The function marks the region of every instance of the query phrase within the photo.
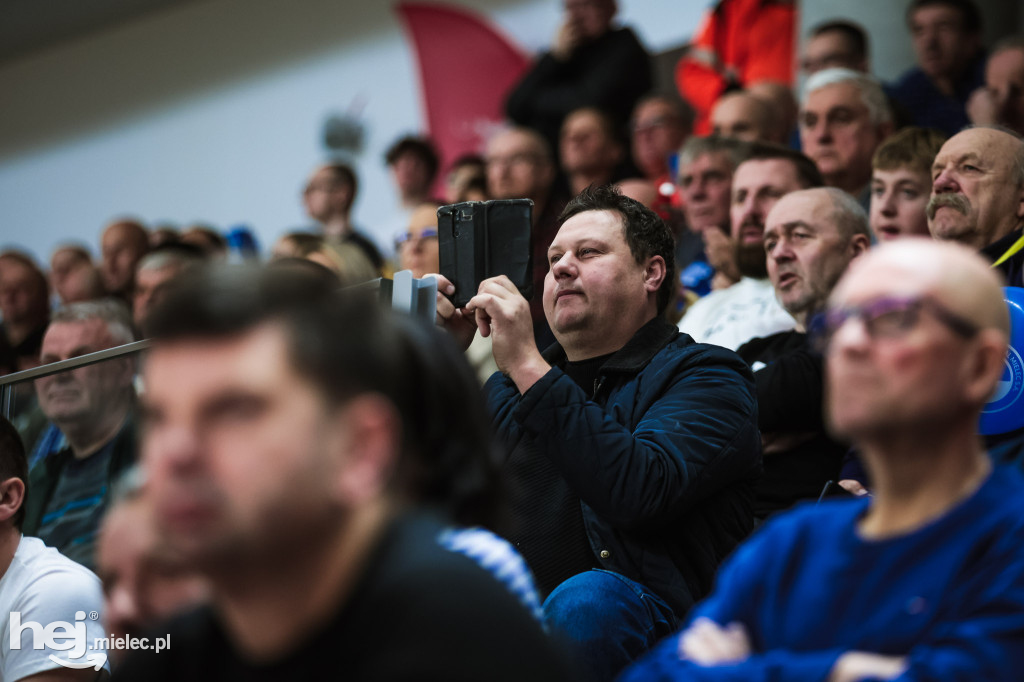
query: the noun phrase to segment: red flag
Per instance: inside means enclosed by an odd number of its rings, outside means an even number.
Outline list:
[[[422,96],[427,114],[429,133],[438,148],[444,168],[462,154],[482,152],[489,134],[504,118],[503,108],[506,95],[529,66],[530,59],[483,18],[464,9],[435,3],[398,2],[397,10],[411,38],[418,58]]]

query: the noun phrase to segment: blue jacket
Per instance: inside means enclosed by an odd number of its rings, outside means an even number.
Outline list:
[[[748,367],[734,352],[715,346],[697,343],[661,318],[654,318],[600,368],[593,400],[558,367],[566,362],[564,351],[555,344],[544,356],[554,367],[522,396],[508,376],[494,374],[484,388],[498,435],[510,456],[514,448],[526,447],[549,459],[580,498],[586,535],[598,566],[640,582],[665,599],[680,618],[696,600],[709,592],[717,565],[753,529],[752,482],[760,472],[760,448],[755,387]]]

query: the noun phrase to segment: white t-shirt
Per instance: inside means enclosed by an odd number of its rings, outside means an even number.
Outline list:
[[[49,658],[51,654],[85,668],[91,654],[94,663],[101,654],[105,660],[103,667],[109,671],[105,650],[91,649],[96,639],[107,637],[100,616],[103,604],[102,588],[98,577],[88,569],[69,559],[35,537],[22,537],[11,564],[0,580],[0,682],[11,682],[44,671],[62,667]],[[67,646],[73,641],[75,646],[61,650],[49,647],[43,629],[58,620],[69,624],[69,629],[56,630],[58,645]],[[20,624],[20,649],[12,649],[11,642],[12,627]],[[39,630],[42,649],[34,649],[35,630]],[[85,640],[80,643],[78,635],[84,625]],[[29,623],[39,623],[39,628],[30,627]]]
[[[793,329],[797,325],[795,320],[778,302],[770,280],[745,277],[731,287],[713,292],[695,302],[686,313],[678,325],[681,331],[688,334],[698,342],[719,345],[734,351],[749,340]]]

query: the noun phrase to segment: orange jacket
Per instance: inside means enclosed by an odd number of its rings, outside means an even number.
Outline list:
[[[794,71],[794,38],[797,13],[794,0],[722,0],[713,8],[708,10],[687,51],[676,66],[676,82],[680,93],[696,110],[695,133],[702,136],[711,133],[709,118],[713,105],[729,86],[746,86],[766,79],[792,86]]]

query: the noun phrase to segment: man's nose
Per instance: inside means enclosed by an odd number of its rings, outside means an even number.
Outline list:
[[[933,193],[936,194],[956,192],[960,190],[958,183],[951,169],[947,167],[940,172],[933,182]]]
[[[826,117],[820,117],[814,124],[811,129],[811,136],[821,142],[831,142],[831,128]]]
[[[698,199],[704,199],[707,195],[707,185],[705,181],[699,179],[694,181],[691,191],[693,198]]]
[[[571,276],[573,276],[575,272],[575,267],[572,260],[572,256],[570,253],[566,253],[552,263],[551,268],[552,274],[557,278]]]
[[[794,259],[794,255],[789,240],[784,238],[780,238],[773,247],[770,254],[770,258],[774,259],[777,262],[787,262]]]
[[[737,239],[741,227],[746,224],[750,223],[755,224],[761,224],[757,217],[756,205],[753,199],[748,199],[743,202],[735,216],[736,220],[733,221],[732,228],[732,237]]]

